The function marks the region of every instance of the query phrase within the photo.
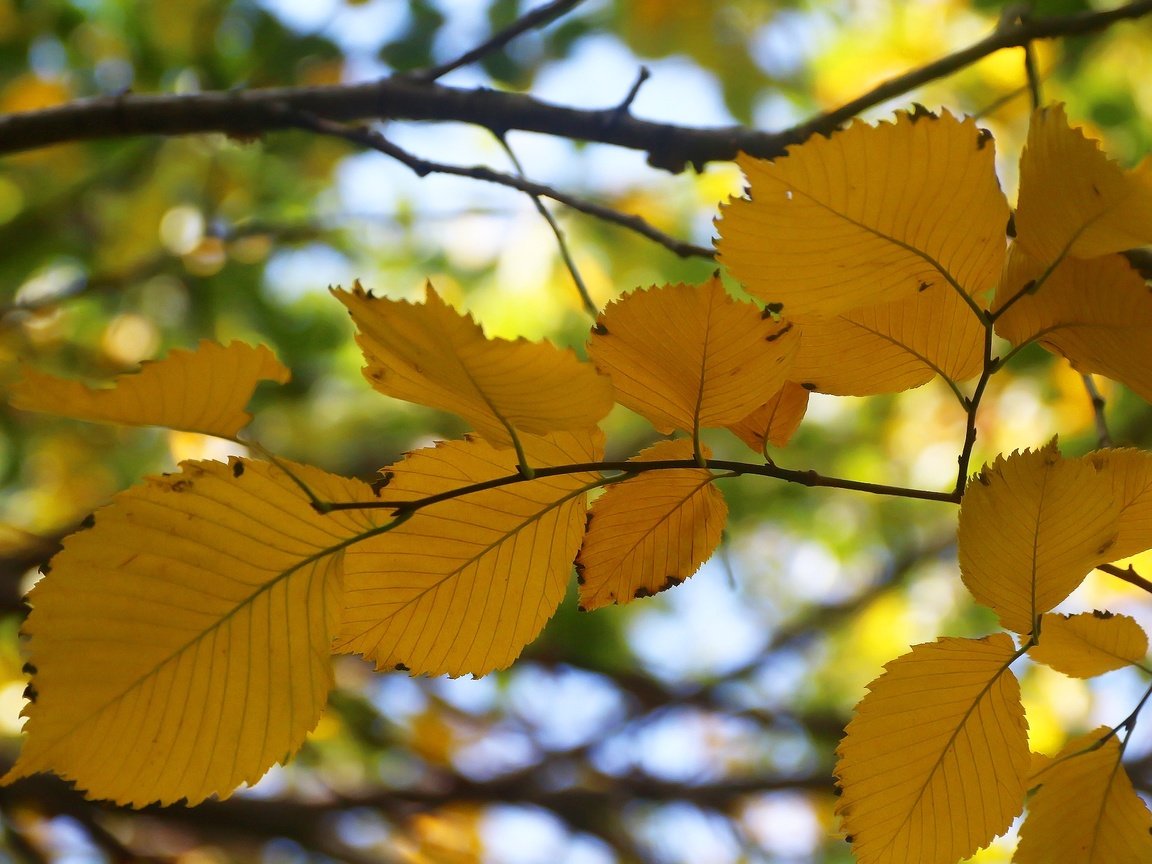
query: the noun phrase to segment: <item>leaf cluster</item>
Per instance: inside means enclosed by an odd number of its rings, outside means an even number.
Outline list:
[[[891,662],[861,703],[839,749],[840,818],[861,861],[955,862],[1005,830],[1036,788],[1018,860],[1048,861],[1056,844],[1078,843],[1094,861],[1147,859],[1150,817],[1117,765],[1137,715],[1048,759],[1031,759],[1014,663],[1024,655],[1080,678],[1143,662],[1148,639],[1132,619],[1100,613],[1065,616],[1052,613],[1093,568],[1152,547],[1152,462],[1139,450],[1100,450],[1071,460],[1054,443],[999,458],[968,480],[979,405],[991,377],[1033,342],[1152,400],[1152,298],[1120,252],[1152,240],[1152,166],[1124,173],[1053,106],[1036,111],[1021,161],[1019,202],[1013,212],[996,181],[992,137],[970,120],[918,109],[876,126],[860,124],[798,146],[773,162],[742,158],[748,193],[720,211],[718,258],[758,303],[731,298],[718,274],[702,284],[670,284],[626,293],[603,308],[587,339],[587,360],[552,344],[491,338],[429,287],[421,304],[378,297],[359,286],[333,292],[353,318],[369,384],[384,395],[456,413],[476,435],[409,453],[369,484],[283,460],[248,442],[263,457],[191,463],[121,494],[71,539],[29,597],[28,652],[33,691],[24,749],[7,781],[50,769],[96,796],[136,806],[226,795],[292,753],[318,721],[331,687],[330,653],[359,653],[381,669],[424,675],[480,675],[509,666],[557,610],[574,564],[582,609],[653,595],[684,581],[717,549],[728,512],[716,481],[751,474],[797,483],[960,504],[959,565],[968,591],[997,614],[1005,631],[980,639],[941,638]],[[905,489],[778,467],[768,449],[785,445],[802,420],[809,392],[859,396],[900,392],[939,377],[950,388],[967,423],[954,489]],[[239,440],[252,390],[260,380],[286,381],[289,372],[263,348],[205,343],[97,390],[28,370],[12,396],[17,407],[106,422],[165,426]],[[605,461],[599,422],[616,403],[640,415],[664,438],[624,461]],[[714,459],[700,437],[705,428],[728,428],[757,455],[746,462]],[[1079,802],[1071,784],[1097,790],[1096,820],[1066,815]]]

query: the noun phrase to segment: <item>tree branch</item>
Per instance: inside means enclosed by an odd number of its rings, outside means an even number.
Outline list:
[[[580,4],[584,0],[551,0],[553,1],[530,11],[474,48],[467,51],[455,59],[446,63],[409,74],[414,81],[431,82],[457,69],[470,64],[502,48],[508,43],[528,30],[542,28]]]
[[[1000,50],[1025,46],[1031,41],[1097,32],[1123,20],[1136,19],[1152,13],[1152,0],[1140,0],[1112,10],[1003,23],[989,36],[969,47],[890,80],[842,106],[789,129],[770,134],[739,126],[691,127],[640,120],[614,106],[600,110],[580,110],[555,105],[524,94],[447,87],[400,76],[364,84],[317,87],[253,89],[178,95],[132,95],[82,100],[49,109],[0,116],[0,155],[78,141],[148,135],[178,135],[220,132],[246,139],[295,126],[290,112],[302,112],[337,122],[391,119],[464,122],[502,134],[513,129],[646,151],[650,165],[675,172],[714,161],[730,161],[741,151],[763,158],[774,158],[816,133],[829,133],[861,111],[904,94],[925,83],[946,76]]]

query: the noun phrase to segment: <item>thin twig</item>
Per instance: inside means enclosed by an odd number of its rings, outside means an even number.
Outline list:
[[[527,193],[534,206],[547,223],[554,234],[561,257],[573,281],[585,310],[594,320],[598,315],[598,307],[591,297],[584,280],[572,256],[562,229],[552,214],[544,204],[540,196],[532,193]],[[520,179],[527,180],[523,167],[504,135],[495,136],[512,163]]]
[[[810,134],[827,131],[856,116],[867,109],[903,95],[927,83],[948,76],[996,52],[1009,48],[1024,47],[1037,40],[1087,34],[1107,28],[1120,21],[1136,19],[1152,13],[1152,0],[1140,0],[1114,9],[1098,12],[1085,12],[1067,16],[1038,18],[1033,16],[1022,22],[1019,15],[1006,16],[989,36],[965,48],[882,83],[861,96],[794,129],[798,130],[811,129]]]
[[[507,187],[535,196],[546,197],[606,222],[628,229],[662,246],[680,257],[696,257],[712,259],[714,255],[712,250],[679,240],[659,230],[638,215],[624,213],[588,200],[562,192],[547,185],[493,170],[485,166],[459,166],[427,160],[400,147],[375,130],[346,126],[312,114],[285,109],[296,126],[321,134],[342,139],[377,151],[396,159],[421,177],[433,173],[469,178]]]
[[[971,397],[967,399],[965,407],[966,411],[965,433],[961,451],[958,457],[958,467],[957,478],[953,493],[955,500],[961,500],[967,483],[971,457],[977,437],[977,418],[979,407],[991,376],[1001,366],[992,355],[993,341],[993,327],[991,321],[986,319],[984,323],[985,329],[982,372]]]
[[[409,500],[391,500],[336,502],[325,502],[317,509],[321,511],[387,509],[392,510],[398,515],[407,515],[434,504],[472,494],[541,478],[586,473],[618,472],[623,475],[632,475],[650,471],[705,468],[713,471],[728,472],[728,476],[758,475],[810,487],[837,488],[886,496],[950,503],[958,503],[957,493],[896,486],[822,475],[813,470],[786,469],[772,464],[749,463],[729,460],[705,459],[702,463],[692,459],[587,462],[534,468],[534,477],[528,478],[518,473],[466,485],[430,496]],[[621,478],[617,477],[604,482],[615,482]]]
[[[1091,374],[1083,373],[1081,377],[1092,404],[1097,435],[1097,443],[1100,448],[1113,447],[1113,440],[1108,425],[1105,412],[1106,406],[1106,400],[1100,392]]]
[[[413,81],[432,82],[457,69],[470,64],[502,48],[511,41],[528,30],[541,28],[552,22],[580,4],[584,0],[555,0],[530,11],[477,46],[465,52],[455,59],[433,67],[407,74]]]
[[[1137,587],[1149,593],[1152,593],[1152,582],[1136,572],[1131,564],[1126,568],[1121,568],[1113,564],[1103,564],[1097,566],[1096,569],[1114,576]]]

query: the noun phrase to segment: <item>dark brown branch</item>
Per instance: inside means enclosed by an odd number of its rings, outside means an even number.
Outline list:
[[[603,143],[646,152],[651,165],[676,172],[713,161],[730,161],[739,152],[772,159],[816,133],[829,133],[863,110],[905,94],[923,84],[947,76],[999,50],[1023,46],[1035,40],[1087,34],[1152,13],[1152,0],[1142,0],[1112,10],[1002,24],[989,36],[967,48],[888,81],[835,110],[787,130],[771,134],[742,127],[691,127],[644,121],[610,107],[602,110],[579,110],[548,103],[527,95],[480,89],[453,88],[399,77],[364,84],[321,87],[256,89],[181,95],[132,95],[82,100],[58,107],[0,117],[0,155],[77,141],[148,135],[178,135],[220,132],[247,139],[298,125],[292,121],[291,112],[302,112],[336,122],[388,119],[465,122],[502,133],[517,129],[577,140]]]

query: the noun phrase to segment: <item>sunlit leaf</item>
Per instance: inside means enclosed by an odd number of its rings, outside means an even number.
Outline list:
[[[50,572],[30,593],[31,612],[24,628],[37,698],[27,707],[27,738],[7,781],[48,770],[71,780],[94,797],[135,805],[228,795],[240,782],[255,782],[269,767],[293,753],[320,718],[331,684],[330,647],[341,616],[341,544],[374,524],[362,511],[318,515],[295,483],[269,463],[236,459],[229,463],[185,462],[180,473],[150,478],[96,513],[94,527],[68,537]],[[292,468],[320,496],[334,500],[375,500],[370,486],[304,466]]]
[[[737,423],[728,425],[729,429],[757,453],[762,453],[767,443],[777,447],[785,446],[798,428],[806,412],[810,392],[800,384],[789,381],[767,402]]]
[[[1111,475],[1091,460],[1066,460],[1061,457],[1055,440],[1042,448],[999,457],[969,481],[960,507],[958,542],[962,580],[977,601],[995,610],[1005,628],[1021,633],[1031,633],[1036,619],[1070,594],[1094,566],[1107,561],[1118,530],[1119,508],[1113,495]]]
[[[631,293],[609,304],[599,317],[587,350],[598,368],[611,376],[618,401],[647,418],[662,433],[736,423],[766,402],[784,385],[799,338],[791,324],[777,321],[752,304],[733,300],[725,291],[717,276],[702,285],[675,284]]]
[[[1020,190],[1015,223],[1018,242],[1047,266],[1065,254],[1082,258],[1101,256],[1152,243],[1152,160],[1146,160],[1135,172],[1125,172],[1099,149],[1099,142],[1086,138],[1081,130],[1071,128],[1062,105],[1040,107],[1034,112],[1020,166]]]
[[[232,438],[252,419],[244,409],[260,380],[287,382],[290,374],[267,347],[234,342],[226,346],[203,340],[195,351],[175,349],[164,359],[143,364],[139,372],[118,376],[111,388],[93,389],[77,381],[59,378],[24,367],[21,380],[12,388],[10,402],[16,408],[85,420],[134,425],[151,425]]]
[[[643,473],[609,487],[590,509],[587,533],[577,561],[580,603],[587,611],[614,603],[624,603],[676,586],[696,572],[718,546],[728,513],[723,497],[712,483],[712,473],[705,469],[673,469]],[[629,461],[692,459],[693,449],[690,439],[662,441],[646,449]]]
[[[1142,627],[1130,616],[1097,611],[1070,615],[1049,613],[1042,616],[1039,643],[1030,649],[1029,657],[1069,676],[1088,678],[1143,661],[1148,650],[1148,637]]]
[[[1108,554],[1112,560],[1127,557],[1152,548],[1152,453],[1132,448],[1120,448],[1095,451],[1083,457],[1102,465],[1112,478],[1114,495],[1120,508],[1118,538]]]
[[[861,396],[897,392],[922,385],[939,374],[956,383],[978,375],[982,367],[985,327],[965,301],[947,285],[937,285],[906,299],[847,312],[833,318],[802,324],[801,343],[790,376],[824,393]]]
[[[1152,298],[1141,276],[1119,255],[1086,260],[1070,259],[1060,264],[1034,293],[1021,296],[996,322],[996,332],[1015,345],[1034,340],[1050,351],[1067,358],[1079,372],[1100,374],[1122,382],[1147,401],[1152,401]],[[1003,284],[998,288],[996,306],[1002,306],[1026,284],[1041,275],[1042,267],[1019,248],[1014,246]]]
[[[584,472],[532,480],[471,493],[420,509],[398,528],[353,546],[345,555],[346,612],[337,650],[361,653],[382,669],[403,668],[417,674],[482,674],[508,666],[541,630],[563,598],[583,532],[586,510],[585,491],[600,475]],[[380,496],[387,501],[408,502],[517,473],[514,454],[475,440],[443,443],[411,454],[385,471],[389,481]],[[541,438],[526,435],[523,443],[529,459],[538,468],[598,460],[602,453],[602,436],[598,433],[557,433]]]
[[[1030,785],[1042,784],[1029,801],[1028,814],[1019,832],[1019,843],[1013,861],[1017,864],[1051,864],[1055,862],[1075,862],[1079,864],[1145,864],[1152,859],[1152,814],[1136,792],[1122,765],[1120,744],[1115,735],[1100,743],[1111,730],[1101,727],[1071,741],[1031,778]]]
[[[836,808],[860,864],[955,864],[1006,830],[1022,808],[1030,756],[1019,686],[1008,667],[1016,653],[1011,638],[1001,633],[978,640],[949,638],[915,646],[911,652],[885,665],[886,672],[869,685],[870,692],[860,703],[839,747],[836,773],[843,792]]]
[[[829,138],[815,136],[772,163],[743,156],[738,160],[748,179],[750,199],[734,200],[722,210],[717,248],[721,262],[758,298],[780,305],[781,314],[798,322],[909,297],[926,287],[947,286],[973,297],[993,288],[1001,272],[1009,210],[995,175],[993,141],[971,121],[918,112],[898,114],[896,121],[872,127],[859,122]]]
[[[545,343],[488,338],[470,316],[463,316],[444,303],[429,283],[423,304],[377,298],[357,285],[352,292],[334,291],[336,297],[349,309],[357,328],[357,340],[368,362],[363,372],[374,388],[383,394],[461,415],[491,444],[508,446],[514,430],[539,435],[553,431],[591,429],[613,406],[611,383],[573,353]]]

